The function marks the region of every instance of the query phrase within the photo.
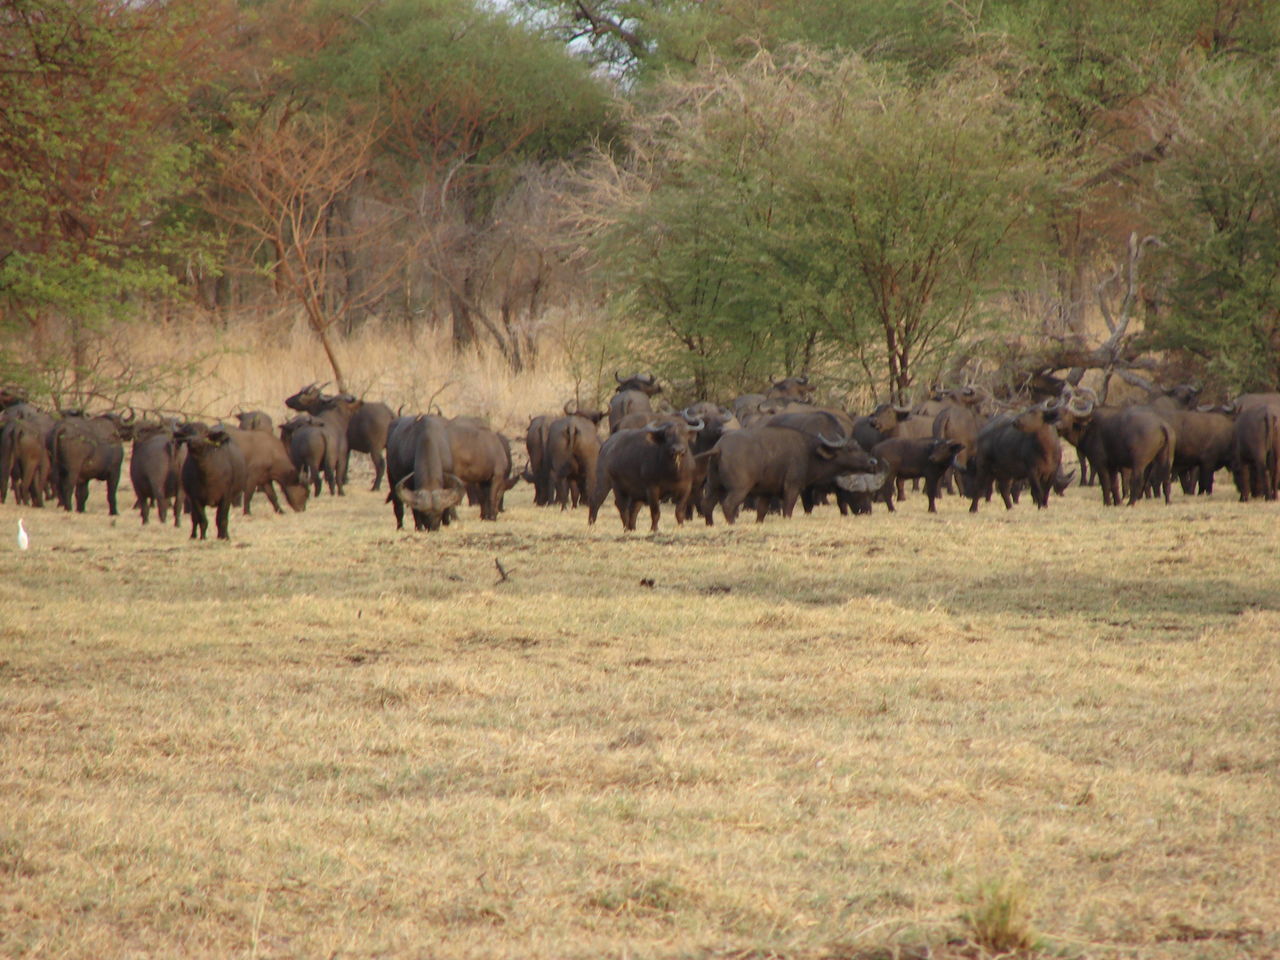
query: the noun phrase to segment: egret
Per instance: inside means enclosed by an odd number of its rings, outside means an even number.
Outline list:
[[[24,526],[23,519],[19,518],[18,523],[18,528],[17,541],[19,549],[24,550],[28,550],[30,541],[28,533]]]

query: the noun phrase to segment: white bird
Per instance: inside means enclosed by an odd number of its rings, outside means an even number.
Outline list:
[[[30,541],[28,533],[21,518],[18,521],[18,526],[17,543],[20,550],[28,550]]]

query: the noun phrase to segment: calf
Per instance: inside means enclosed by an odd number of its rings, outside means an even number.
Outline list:
[[[895,481],[906,479],[923,479],[931,513],[936,513],[936,501],[942,476],[966,447],[965,442],[958,440],[934,439],[925,440],[901,437],[884,440],[871,449],[871,454],[887,466],[888,474],[880,495],[892,513],[894,509]]]

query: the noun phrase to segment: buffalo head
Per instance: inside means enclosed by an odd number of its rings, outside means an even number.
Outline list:
[[[405,504],[413,510],[427,515],[438,521],[447,511],[461,504],[465,491],[465,487],[459,478],[451,474],[445,474],[445,480],[451,485],[447,488],[427,490],[411,489],[407,486],[413,477],[406,476],[396,485],[395,494]]]

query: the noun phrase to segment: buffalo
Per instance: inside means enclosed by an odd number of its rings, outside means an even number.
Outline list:
[[[555,419],[547,427],[545,453],[547,467],[556,502],[565,510],[570,504],[577,506],[580,500],[588,498],[595,486],[597,466],[601,443],[597,430],[598,414],[595,422],[585,416],[574,414]]]
[[[970,512],[978,512],[978,501],[984,496],[989,498],[993,483],[999,491],[1007,510],[1013,507],[1012,488],[1019,480],[1029,483],[1036,506],[1045,509],[1061,464],[1061,442],[1053,424],[1061,417],[1057,404],[1047,401],[1015,415],[1003,415],[993,418],[979,431],[974,455],[966,467],[965,481],[971,501]]]
[[[90,418],[80,415],[67,416],[55,424],[47,440],[54,483],[59,505],[66,511],[72,510],[73,493],[76,512],[84,512],[88,494],[88,485],[91,480],[105,481],[109,515],[118,515],[116,497],[124,456],[121,434],[128,429],[128,422],[114,415],[106,414]]]
[[[209,430],[187,425],[176,437],[186,445],[188,452],[181,469],[181,483],[191,520],[191,539],[206,539],[208,524],[206,507],[214,506],[217,539],[229,540],[229,516],[232,503],[245,492],[247,473],[245,458],[240,446],[232,438],[228,428],[218,427]]]
[[[803,491],[811,486],[829,483],[842,474],[876,472],[881,464],[849,438],[830,439],[823,435],[780,426],[764,426],[740,430],[724,435],[712,450],[702,456],[709,460],[702,510],[710,523],[711,511],[718,503],[727,522],[732,524],[744,502],[750,497],[756,497],[757,521],[762,523],[772,497],[781,498],[782,514],[789,519]]]
[[[387,452],[387,477],[390,490],[386,500],[392,504],[397,529],[403,529],[403,516],[405,505],[412,510],[416,529],[434,531],[449,520],[452,512],[461,502],[466,488],[453,472],[452,450],[447,421],[442,417],[421,415],[400,417],[394,420],[389,430]]]
[[[330,496],[336,493],[335,468],[328,444],[329,433],[324,422],[316,420],[308,415],[298,415],[280,426],[280,436],[290,459],[298,471],[300,483],[311,486],[314,495],[318,496],[322,489],[322,481],[327,484]]]
[[[905,479],[924,479],[929,513],[935,513],[941,478],[966,448],[962,441],[936,438],[927,440],[895,437],[882,441],[869,452],[886,466],[887,474],[881,496],[890,511],[894,510],[895,481]]]
[[[130,475],[135,497],[134,507],[140,511],[142,525],[148,524],[151,505],[156,507],[161,523],[166,523],[168,510],[172,507],[175,527],[180,526],[182,509],[181,466],[187,454],[186,447],[176,440],[174,432],[166,427],[154,427],[137,432],[130,457]]]
[[[1280,488],[1280,403],[1259,402],[1246,406],[1235,420],[1233,472],[1240,499],[1243,503],[1256,496],[1275,501]]]
[[[258,489],[264,493],[276,513],[283,512],[272,484],[280,486],[290,507],[296,512],[304,511],[308,497],[308,487],[300,480],[299,472],[290,459],[281,440],[272,433],[253,430],[225,428],[225,431],[240,448],[245,461],[246,473],[243,495],[243,513],[249,516],[252,497]]]
[[[611,432],[617,430],[619,421],[629,413],[653,411],[650,398],[662,392],[662,388],[656,381],[652,374],[636,374],[626,379],[621,378],[615,371],[616,391],[609,404],[608,417]]]
[[[682,524],[689,512],[689,505],[693,494],[694,462],[688,440],[690,429],[681,421],[667,419],[635,429],[622,429],[610,435],[601,447],[596,472],[596,481],[590,497],[588,523],[594,524],[600,507],[611,490],[625,530],[635,530],[640,506],[649,505],[652,533],[658,529],[662,499],[675,500],[677,524]]]

